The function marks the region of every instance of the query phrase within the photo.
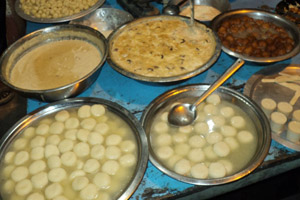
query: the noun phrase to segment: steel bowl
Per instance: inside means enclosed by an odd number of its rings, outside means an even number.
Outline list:
[[[99,32],[89,27],[81,25],[58,25],[38,30],[21,38],[11,45],[2,55],[0,59],[0,79],[9,87],[26,97],[27,97],[49,102],[75,96],[82,92],[86,89],[96,80],[105,61],[107,56],[107,42],[104,36]],[[101,52],[102,56],[100,63],[89,73],[85,76],[74,82],[57,88],[44,90],[32,90],[20,88],[16,86],[11,82],[10,77],[11,72],[17,60],[27,52],[41,44],[49,43],[53,41],[64,40],[69,40],[71,39],[79,39],[91,43]]]
[[[148,138],[150,156],[149,157],[150,161],[160,170],[171,177],[180,181],[197,185],[216,185],[223,184],[235,181],[249,174],[259,166],[267,155],[270,147],[271,139],[271,132],[268,120],[264,113],[256,103],[240,93],[225,87],[220,87],[214,92],[217,92],[223,100],[230,102],[239,107],[249,116],[255,126],[258,137],[258,142],[256,151],[251,159],[245,167],[233,174],[222,178],[208,179],[198,179],[185,176],[178,174],[164,166],[155,154],[150,143],[150,129],[154,119],[157,114],[174,103],[179,102],[186,102],[193,103],[202,93],[208,89],[209,85],[189,85],[176,88],[168,91],[162,94],[152,101],[145,110],[141,118],[141,122]]]
[[[238,9],[236,10],[231,10],[223,13],[217,16],[212,22],[211,26],[214,31],[217,32],[222,23],[227,20],[233,17],[246,16],[256,19],[258,19],[273,23],[274,24],[285,29],[294,41],[295,44],[293,49],[288,53],[284,55],[275,57],[265,57],[267,58],[259,57],[247,56],[233,51],[229,49],[222,45],[222,50],[228,54],[232,56],[240,58],[244,60],[253,62],[262,63],[267,63],[276,62],[288,59],[296,55],[300,52],[300,29],[292,22],[277,14],[261,10],[255,9]]]
[[[78,108],[84,105],[100,104],[106,107],[106,109],[119,117],[127,123],[131,129],[135,137],[138,149],[137,150],[137,163],[132,177],[128,177],[129,182],[127,186],[121,191],[117,195],[117,199],[123,200],[127,199],[131,196],[138,186],[144,175],[147,166],[148,158],[148,147],[147,138],[143,129],[139,121],[127,110],[121,106],[116,103],[104,99],[96,98],[71,98],[51,103],[42,107],[28,114],[21,119],[4,134],[0,142],[0,162],[2,163],[5,153],[12,143],[18,136],[22,134],[25,129],[31,126],[33,126],[39,121],[50,115],[53,115],[58,112],[64,110]],[[0,198],[1,200],[1,193]]]

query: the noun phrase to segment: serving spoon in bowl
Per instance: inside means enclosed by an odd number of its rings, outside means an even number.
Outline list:
[[[178,104],[171,108],[171,109],[168,115],[168,122],[173,125],[178,126],[185,126],[193,123],[197,116],[196,107],[202,102],[213,92],[220,86],[238,70],[245,62],[243,59],[237,59],[235,63],[229,68],[227,69],[225,73],[210,86],[193,104],[188,103],[184,103]]]

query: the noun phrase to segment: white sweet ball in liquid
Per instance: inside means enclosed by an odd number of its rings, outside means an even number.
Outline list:
[[[185,126],[180,126],[178,130],[179,130],[179,132],[187,134],[192,132],[193,130],[193,126],[189,125]]]
[[[49,136],[48,136],[46,140],[46,144],[47,144],[56,145],[54,146],[58,145],[61,139],[60,138],[58,135],[51,135]]]
[[[63,192],[63,187],[58,183],[54,183],[50,184],[50,185],[46,187],[45,191],[45,195],[47,199],[52,199],[56,197],[57,196],[61,195]]]
[[[226,142],[221,141],[219,142],[218,142],[213,145],[213,149],[216,154],[221,157],[225,157],[229,155],[230,151],[230,147],[229,146]]]
[[[223,127],[221,126],[225,125],[226,121],[224,117],[222,116],[212,116],[212,118],[211,118],[213,122],[215,128],[216,127]]]
[[[209,166],[208,173],[209,171],[209,177],[214,178],[220,178],[225,177],[226,173],[226,170],[223,164],[219,162],[212,162]]]
[[[184,143],[182,143],[175,145],[175,146],[174,150],[177,155],[183,156],[187,155],[190,149],[190,146],[188,144]]]
[[[4,184],[1,186],[2,190],[2,192],[6,194],[10,194],[14,192],[15,186],[15,182],[10,179],[8,180],[6,180]]]
[[[93,116],[98,117],[99,117],[105,114],[106,110],[104,106],[100,104],[94,104],[93,106],[92,104],[90,111]]]
[[[90,148],[88,144],[83,142],[79,142],[81,143],[77,143],[74,147],[73,150],[75,154],[79,157],[83,157],[88,156],[90,152]]]
[[[87,105],[82,105],[84,106],[81,106],[78,110],[77,114],[79,118],[87,118],[91,116],[91,106]]]
[[[174,133],[176,134],[172,135],[172,141],[175,143],[181,143],[186,142],[188,138],[188,134],[184,133]]]
[[[41,189],[45,187],[48,183],[48,176],[46,172],[41,172],[37,174],[32,176],[31,179],[32,183],[34,188]]]
[[[181,156],[174,154],[168,159],[167,164],[169,168],[173,169],[175,164],[176,164],[176,162],[180,160],[181,158],[182,160],[182,156]]]
[[[108,174],[101,172],[100,172],[96,174],[93,179],[93,183],[101,189],[106,189],[110,187],[111,185],[111,178]]]
[[[66,131],[65,131],[64,135],[65,139],[76,140],[77,138],[77,134],[78,130],[76,129],[71,129]]]
[[[94,131],[101,133],[102,135],[106,135],[110,129],[109,125],[108,124],[104,122],[101,122],[97,124],[96,125],[94,129]]]
[[[79,127],[80,123],[81,122],[77,119],[79,118],[73,117],[68,118],[64,123],[65,123],[65,128],[68,129],[75,129]]]
[[[236,128],[233,127],[229,125],[225,125],[220,128],[221,132],[225,137],[234,136],[238,133],[237,132]]]
[[[73,141],[68,139],[65,139],[61,141],[58,146],[59,151],[62,153],[69,151],[71,151],[73,149],[74,143]]]
[[[219,112],[218,111],[217,107],[212,104],[209,104],[205,105],[203,109],[204,111],[207,115],[215,115]]]
[[[134,154],[129,153],[129,154],[122,155],[119,160],[120,164],[125,167],[130,167],[136,164],[136,156],[132,155]]]
[[[33,138],[30,143],[31,148],[37,147],[39,146],[43,146],[45,145],[45,141],[46,141],[45,137],[41,136],[37,136]]]
[[[208,167],[203,163],[198,163],[191,167],[191,175],[193,178],[202,179],[207,179],[208,177]]]
[[[4,161],[5,164],[9,164],[13,162],[14,158],[14,156],[17,154],[15,152],[11,151],[9,152],[8,152],[5,154]]]
[[[217,94],[213,94],[209,95],[206,99],[206,102],[209,103],[214,104],[212,105],[216,105],[220,104],[221,100],[220,96]]]
[[[56,121],[64,122],[65,121],[70,117],[70,113],[66,110],[62,110],[60,111],[56,114],[54,118],[55,118]]]
[[[102,171],[110,175],[115,175],[117,171],[118,171],[120,166],[118,162],[114,160],[108,160],[102,165],[101,169]]]
[[[45,146],[45,157],[48,158],[53,155],[59,155],[60,153],[58,147],[54,145],[50,144],[49,144]]]
[[[194,127],[194,129],[196,132],[197,133],[203,135],[207,135],[209,132],[209,127],[207,123],[205,122],[197,122]]]
[[[27,179],[23,179],[25,180],[22,180],[16,184],[15,189],[16,194],[20,196],[24,196],[30,193],[32,190],[33,189],[31,181]]]
[[[206,141],[210,144],[214,144],[223,140],[223,138],[222,134],[221,134],[217,132],[213,132],[209,133],[206,137]]]
[[[39,135],[45,135],[49,132],[50,126],[47,124],[40,124],[36,129],[36,134]]]
[[[188,154],[188,157],[190,161],[195,162],[201,162],[205,160],[205,155],[202,149],[200,148],[194,148],[196,149],[191,149]]]
[[[50,126],[49,131],[50,134],[61,134],[63,131],[65,127],[64,123],[62,122],[56,121],[57,122],[53,122]]]
[[[195,121],[198,122],[202,122],[206,121],[207,114],[203,111],[199,111],[198,109],[199,105],[197,108],[197,115]],[[202,104],[203,103],[199,104],[202,105]]]
[[[170,146],[163,146],[158,148],[157,147],[156,153],[157,157],[162,160],[165,160],[171,157],[174,153],[173,147],[172,149]]]
[[[224,139],[224,143],[225,141],[229,146],[232,151],[238,149],[239,147],[239,143],[235,137],[227,137]]]
[[[203,136],[199,135],[194,135],[190,137],[188,141],[188,143],[190,146],[195,148],[204,147],[206,143],[206,139]]]
[[[120,147],[123,152],[131,152],[135,150],[136,149],[136,145],[133,141],[129,140],[125,140],[120,143]]]
[[[191,168],[191,164],[189,160],[185,159],[182,159],[177,162],[176,163],[174,167],[174,171],[179,174],[182,175],[187,175],[189,172]]]
[[[30,156],[32,160],[36,160],[43,159],[44,157],[44,151],[45,151],[44,147],[36,147],[32,149],[31,148]]]
[[[62,195],[58,195],[60,196],[56,196],[53,200],[69,200],[69,199]]]
[[[11,173],[11,178],[13,181],[18,182],[28,177],[29,173],[29,171],[27,167],[23,166],[18,166],[20,167],[16,167]]]
[[[210,160],[214,160],[218,158],[218,156],[214,151],[212,146],[210,145],[205,147],[204,146],[203,152],[204,150],[205,156],[206,158]]]
[[[80,124],[82,128],[89,130],[93,130],[97,123],[97,121],[93,118],[85,118],[87,119],[83,119]]]
[[[12,172],[16,167],[16,166],[12,164],[12,165],[5,166],[2,171],[1,174],[3,177],[8,178],[10,177]]]
[[[89,179],[87,177],[83,176],[79,176],[75,178],[74,179],[72,182],[72,187],[75,191],[79,191],[86,187],[88,185],[89,181]]]
[[[14,159],[14,164],[17,165],[21,165],[25,163],[29,160],[29,153],[26,151],[21,151],[17,153]]]
[[[115,145],[119,145],[121,143],[122,139],[122,137],[118,135],[114,134],[110,134],[112,135],[107,136],[105,142],[106,145],[110,146]]]
[[[13,146],[14,149],[17,150],[21,150],[25,149],[26,145],[27,147],[28,140],[24,138],[18,138],[18,139],[14,141]]]
[[[153,128],[155,132],[160,133],[165,133],[169,131],[169,124],[168,126],[167,122],[164,122],[162,121],[157,123],[153,126],[155,127]]]
[[[237,136],[238,140],[242,143],[249,143],[253,141],[254,139],[254,137],[252,133],[248,131],[244,130],[239,132],[238,132]]]
[[[61,156],[61,163],[65,166],[70,167],[75,165],[77,160],[77,158],[76,154],[72,151],[70,151],[63,153]]]
[[[100,162],[99,164],[98,160],[94,159],[88,159],[85,163],[83,167],[83,170],[88,173],[94,173],[98,171],[100,167]]]
[[[91,154],[90,154],[92,158],[98,159],[99,160],[103,158],[105,154],[105,147],[103,145],[99,144],[98,145],[94,145],[91,150]]]
[[[71,173],[69,177],[70,180],[72,180],[76,178],[77,177],[84,176],[87,174],[82,170],[76,170],[72,172]]]
[[[96,199],[98,195],[98,189],[96,185],[91,183],[89,184],[88,184],[85,188],[80,191],[80,197],[83,199],[88,199],[88,200],[92,199]]]
[[[108,146],[105,151],[105,156],[106,158],[115,160],[119,158],[120,157],[122,153],[119,147],[115,146]]]
[[[61,166],[61,158],[59,156],[53,155],[54,156],[50,156],[47,160],[47,164],[49,169],[51,169],[56,168]]]
[[[230,121],[231,125],[236,128],[241,129],[239,128],[244,128],[246,124],[245,119],[241,116],[235,116],[231,118]]]
[[[22,134],[25,138],[32,138],[35,134],[35,128],[33,127],[30,127],[26,128]]]
[[[43,171],[46,169],[46,164],[44,160],[37,160],[33,162],[32,162],[29,167],[29,171],[31,175],[33,175]]]
[[[226,107],[222,107],[220,110],[221,115],[225,117],[225,118],[229,118],[233,116],[234,114],[235,113],[233,108],[229,106],[224,106]]]
[[[88,139],[87,139],[89,144],[94,145],[98,144],[102,144],[104,140],[104,138],[100,133],[96,132],[92,132],[88,135]]]
[[[172,138],[169,134],[163,133],[165,134],[159,134],[157,137],[157,134],[153,141],[153,145],[158,146],[167,146],[171,144],[172,142]]]
[[[63,181],[65,179],[66,179],[67,174],[65,170],[66,169],[60,168],[53,168],[55,169],[51,169],[48,173],[48,178],[50,182],[54,182],[55,183]]]
[[[229,175],[233,173],[233,166],[232,162],[226,159],[227,160],[223,159],[218,161],[223,164],[226,170],[226,175]]]
[[[77,139],[83,142],[87,142],[89,134],[90,134],[90,131],[86,129],[79,129],[77,132]]]
[[[44,195],[43,195],[39,193],[36,192],[31,194],[25,199],[28,200],[45,200],[45,199]]]

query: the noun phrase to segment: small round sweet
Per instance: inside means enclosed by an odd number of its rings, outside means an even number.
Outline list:
[[[29,167],[29,173],[32,175],[39,173],[45,170],[46,168],[46,164],[44,160],[37,160],[33,162],[32,162]]]
[[[238,133],[237,132],[236,128],[233,127],[229,125],[225,125],[220,128],[222,134],[226,137],[234,136]]]
[[[237,136],[238,140],[242,143],[249,143],[253,141],[254,140],[254,136],[253,135],[250,131],[244,130],[239,132],[238,132]]]
[[[205,157],[210,160],[214,160],[218,158],[218,156],[214,151],[212,146],[210,145],[208,146],[206,146],[203,150],[204,154],[205,152]]]
[[[119,145],[122,140],[122,137],[118,135],[114,134],[110,134],[112,135],[107,136],[105,142],[106,145],[111,146],[115,145]]]
[[[300,122],[296,121],[292,121],[288,123],[288,128],[286,137],[289,141],[294,142],[299,142],[300,140]]]
[[[76,169],[83,169],[84,163],[82,160],[77,160],[76,163]]]
[[[120,166],[118,162],[114,160],[108,160],[106,161],[105,161],[101,168],[102,172],[104,172],[110,175],[115,175],[119,169]]]
[[[162,160],[165,160],[171,157],[174,153],[173,147],[172,149],[170,146],[163,146],[161,147],[160,147],[155,150],[156,152],[157,157]]]
[[[169,126],[167,122],[161,121],[157,123],[156,123],[153,128],[155,132],[160,133],[167,133],[169,130]]]
[[[189,138],[188,143],[191,147],[195,148],[199,148],[204,147],[206,143],[206,139],[203,136],[199,135],[194,135]]]
[[[49,132],[50,126],[47,124],[40,124],[36,129],[36,134],[39,135],[45,135]]]
[[[121,155],[121,151],[119,147],[115,146],[108,146],[105,151],[105,157],[109,159],[115,160],[119,158]]]
[[[32,149],[31,148],[30,156],[32,160],[39,160],[44,158],[44,151],[45,151],[44,147],[36,147]]]
[[[65,139],[69,139],[74,141],[75,140],[77,139],[77,131],[79,130],[75,129],[68,129],[70,130],[65,131],[64,135]]]
[[[63,187],[58,183],[53,183],[51,184],[45,188],[45,195],[47,199],[52,199],[56,197],[57,196],[61,195],[63,192]]]
[[[14,156],[15,158],[16,153],[12,151],[8,152],[5,154],[4,161],[5,164],[9,164],[13,162],[14,160]]]
[[[218,112],[218,108],[212,104],[206,104],[203,109],[206,114],[209,115],[216,115]]]
[[[89,144],[94,145],[98,144],[102,144],[104,140],[104,138],[100,133],[93,131],[95,132],[90,132],[89,136],[88,134],[88,139],[87,139]]]
[[[54,118],[55,118],[56,121],[64,122],[70,117],[70,113],[66,110],[62,110],[60,111],[56,114]]]
[[[59,156],[53,155],[54,156],[50,156],[47,160],[47,164],[49,169],[57,168],[61,166],[61,158]]]
[[[66,177],[67,173],[66,173],[65,169],[61,168],[53,168],[55,169],[51,169],[48,173],[48,178],[50,182],[58,183],[59,182],[63,181]]]
[[[188,144],[184,143],[180,143],[180,144],[175,145],[174,150],[177,155],[184,156],[188,154],[190,149],[190,146]]]
[[[232,151],[238,149],[239,148],[239,144],[235,137],[227,137],[224,139],[224,143],[225,141],[229,146]]]
[[[206,137],[206,141],[210,144],[214,144],[223,140],[223,138],[222,134],[221,134],[218,132],[213,132],[209,133]]]
[[[278,111],[282,113],[287,117],[288,117],[293,110],[293,107],[290,103],[286,102],[279,102],[277,105],[277,107]]]
[[[230,152],[230,148],[228,144],[225,142],[222,141],[218,142],[213,145],[213,149],[216,154],[220,157],[224,157],[228,156]]]
[[[92,115],[96,117],[100,117],[100,116],[104,115],[106,110],[104,106],[100,104],[94,104],[93,106],[92,104],[90,111]]]
[[[72,151],[70,151],[63,153],[61,156],[61,163],[65,166],[66,166],[70,167],[75,165],[77,160],[77,158],[76,154]]]
[[[70,200],[68,198],[62,195],[58,195],[60,196],[56,196],[53,200]]]
[[[169,168],[173,169],[177,161],[178,161],[183,158],[181,157],[183,156],[181,156],[174,154],[167,160],[167,163],[166,163]]]
[[[216,116],[212,116],[212,118],[211,118],[214,124],[214,127],[218,127],[216,128],[221,127],[224,125],[225,125],[226,121],[224,117],[220,115]]]
[[[69,151],[71,151],[73,149],[74,143],[73,141],[68,139],[65,139],[61,141],[58,146],[59,151],[62,153]]]
[[[31,179],[32,183],[34,188],[41,189],[45,187],[48,183],[48,176],[46,172],[41,172],[37,174],[32,176]]]
[[[51,125],[49,124],[53,123],[53,120],[50,118],[46,118],[42,119],[39,123],[42,124],[46,124]]]
[[[196,163],[197,162],[201,162],[205,160],[205,154],[201,148],[193,148],[195,149],[191,149],[188,154],[188,159],[191,161]]]
[[[153,145],[158,146],[166,146],[171,145],[172,141],[172,139],[171,135],[165,133],[161,133],[163,134],[160,134],[156,137],[155,137],[153,141]]]
[[[14,149],[17,150],[21,150],[25,149],[26,145],[27,147],[28,140],[24,138],[18,138],[18,139],[14,141],[13,146]]]
[[[136,156],[135,156],[131,153],[127,153],[129,154],[122,155],[119,160],[119,163],[122,165],[120,166],[126,167],[130,167],[136,164]]]
[[[65,128],[68,129],[75,129],[79,127],[80,123],[81,122],[77,119],[79,118],[73,117],[68,118],[65,122]]]
[[[186,142],[188,138],[188,134],[184,133],[176,133],[172,135],[172,140],[175,144],[177,143],[181,143]]]
[[[276,133],[280,133],[284,127],[285,123],[287,122],[287,118],[285,114],[275,111],[277,112],[272,112],[270,119],[271,119],[270,126],[271,126],[271,130]]]
[[[63,131],[65,127],[64,123],[62,122],[56,121],[57,122],[53,122],[50,126],[49,131],[50,134],[61,134]]]
[[[206,120],[207,114],[205,112],[201,111],[199,113],[198,109],[199,105],[197,108],[197,115],[195,121],[198,122],[204,122]],[[202,104],[203,103],[199,104],[202,105]]]
[[[206,99],[206,102],[211,104],[216,105],[220,104],[221,100],[220,96],[217,94],[213,94],[209,95]]]
[[[298,110],[293,111],[292,116],[292,120],[295,121],[299,121],[300,123],[300,109]]]
[[[101,191],[99,194],[99,199],[104,200],[112,200],[111,195],[106,192]]]
[[[105,154],[105,147],[103,145],[99,144],[98,145],[94,145],[91,149],[91,154],[90,152],[91,157],[99,160],[103,158]]]
[[[16,166],[12,164],[13,165],[8,165],[4,167],[1,173],[2,176],[6,178],[9,178],[10,177],[12,172],[16,167]]]
[[[241,129],[239,128],[244,128],[246,124],[246,123],[245,119],[241,116],[235,116],[231,118],[230,121],[231,125],[236,128]]]
[[[227,160],[223,159],[218,161],[223,164],[226,170],[226,175],[228,175],[232,174],[233,170],[233,165],[231,161],[230,163],[230,161],[226,159]]]
[[[74,179],[72,182],[72,187],[75,191],[79,191],[86,187],[88,185],[89,181],[89,179],[87,177],[83,176],[79,176],[75,178]]]
[[[219,162],[212,162],[209,166],[208,171],[210,179],[211,178],[220,178],[225,177],[226,173],[226,170],[223,164]]]
[[[13,181],[18,182],[28,177],[29,173],[29,171],[27,167],[23,166],[18,166],[20,167],[16,167],[11,173],[11,178]]]
[[[69,177],[70,179],[71,180],[75,179],[77,177],[84,176],[87,174],[82,170],[76,170],[72,172]]]
[[[261,105],[263,110],[268,117],[273,111],[274,111],[276,107],[276,103],[273,99],[269,98],[263,98],[261,101]]]
[[[174,171],[179,174],[182,175],[187,175],[189,172],[191,168],[191,164],[189,160],[185,159],[180,159],[182,160],[177,161],[174,167]]]
[[[26,151],[19,151],[16,155],[14,159],[14,164],[17,165],[21,165],[25,163],[29,160],[29,153]]]
[[[13,192],[15,188],[15,182],[10,179],[8,180],[6,180],[4,184],[1,186],[2,190],[2,192],[7,193],[5,194],[9,194],[13,193]]]
[[[86,129],[79,129],[77,133],[77,136],[78,140],[82,141],[83,142],[87,142],[89,134],[90,134],[90,131]]]
[[[58,147],[54,145],[50,144],[49,144],[45,146],[45,157],[48,158],[53,155],[59,155],[60,153]]]
[[[33,127],[30,127],[26,128],[22,134],[25,138],[32,138],[35,134],[35,128]]]
[[[221,115],[225,117],[225,118],[229,118],[233,116],[234,114],[235,113],[233,108],[229,106],[224,106],[226,107],[222,107],[220,110]]]
[[[100,162],[99,164],[98,160],[94,159],[88,159],[84,164],[83,169],[85,172],[90,173],[94,173],[98,171],[100,167]]]
[[[89,155],[90,151],[90,148],[88,144],[83,142],[79,142],[81,143],[77,143],[74,147],[73,150],[75,154],[79,157],[84,157],[88,155]]]
[[[45,199],[44,195],[43,195],[39,193],[36,192],[31,194],[25,199],[28,200],[45,200]]]
[[[136,144],[131,140],[125,140],[120,143],[120,147],[123,152],[131,152],[135,150],[136,148]]]
[[[93,183],[101,189],[108,189],[111,185],[111,178],[108,174],[101,172],[100,172],[96,174],[93,179]]]
[[[37,136],[33,138],[30,143],[31,148],[37,147],[39,146],[43,146],[45,145],[45,141],[46,141],[45,137],[41,136]]]
[[[57,145],[58,145],[61,140],[61,138],[57,135],[51,135],[49,136],[48,136],[46,140],[46,144]]]
[[[87,119],[83,119],[80,124],[82,128],[86,129],[87,130],[93,130],[97,123],[97,121],[93,118],[85,118]]]
[[[91,183],[89,184],[84,188],[80,191],[80,196],[82,199],[89,200],[96,199],[98,195],[98,189],[96,185]]]
[[[193,130],[193,126],[189,125],[185,126],[180,126],[178,130],[179,130],[179,132],[187,134],[192,132]]]
[[[25,196],[31,192],[33,188],[31,181],[29,179],[25,179],[23,180],[22,180],[16,184],[15,189],[16,194],[20,196]]]
[[[197,133],[203,135],[207,135],[209,132],[209,127],[207,123],[205,122],[197,122],[194,127],[194,129],[196,132]]]
[[[104,122],[103,122],[96,124],[96,127],[95,125],[94,131],[101,133],[102,135],[106,135],[108,132],[110,128],[108,124]]]
[[[208,167],[203,163],[199,163],[195,164],[195,165],[191,167],[191,175],[193,178],[202,179],[207,179],[208,177]]]
[[[81,106],[78,110],[77,114],[79,118],[87,118],[91,116],[91,106],[87,105],[82,105],[84,106]]]

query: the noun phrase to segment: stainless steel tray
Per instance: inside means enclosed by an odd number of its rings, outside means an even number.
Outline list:
[[[273,78],[277,77],[279,72],[283,72],[287,74],[294,75],[300,75],[300,65],[292,64],[290,65],[284,64],[280,65],[273,65],[265,68],[259,71],[250,77],[245,86],[244,90],[244,94],[252,99],[259,105],[262,99],[267,97],[273,99],[277,102],[284,101],[289,102],[294,95],[294,91],[287,88],[276,83],[263,83],[261,80],[264,78]],[[277,134],[272,131],[272,139],[289,148],[300,152],[300,143],[293,143],[286,139],[286,128],[281,133]],[[299,98],[292,109],[300,109],[300,99]]]

